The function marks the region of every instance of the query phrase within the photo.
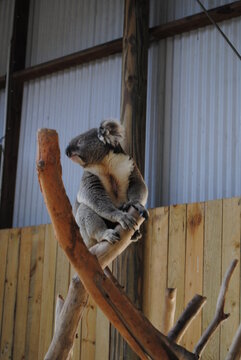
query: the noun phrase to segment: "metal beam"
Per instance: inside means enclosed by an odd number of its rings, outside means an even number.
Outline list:
[[[21,113],[23,89],[22,83],[16,82],[13,79],[13,73],[25,68],[25,59],[27,39],[28,18],[29,10],[29,0],[15,0],[15,4],[13,22],[13,28],[11,41],[10,56],[8,67],[8,77],[6,93],[7,93],[6,118],[6,130],[4,142],[4,154],[1,193],[0,216],[0,228],[12,227],[15,190],[17,163],[19,138],[21,117]]]
[[[34,66],[18,71],[13,74],[13,80],[23,82],[31,80],[63,70],[79,65],[107,57],[122,52],[122,38],[115,40],[77,52]],[[162,39],[198,29],[207,26],[211,24],[205,13],[202,12],[197,14],[189,16],[161,25],[149,29],[150,42],[157,41]],[[220,22],[241,16],[241,0],[209,10],[209,14],[211,15],[215,22]],[[0,89],[5,87],[5,82],[6,76],[0,76]]]

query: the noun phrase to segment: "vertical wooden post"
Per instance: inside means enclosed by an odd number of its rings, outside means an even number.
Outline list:
[[[29,6],[30,0],[15,0],[14,16],[13,21],[13,29],[10,50],[10,54],[7,78],[6,97],[7,104],[6,121],[6,130],[5,137],[3,171],[1,193],[0,218],[0,228],[12,227],[14,201],[16,177],[19,137],[20,131],[21,113],[23,89],[23,84],[15,82],[13,79],[13,72],[24,69],[26,52]]]
[[[126,129],[126,144],[125,149],[135,160],[143,176],[144,175],[145,159],[146,113],[147,79],[148,38],[149,20],[149,0],[125,0],[123,40],[122,67],[122,87],[121,110],[121,121],[124,125]],[[114,274],[125,288],[128,295],[140,309],[142,304],[141,298],[142,286],[142,240],[139,242],[130,246],[121,257],[118,258],[113,267]],[[110,348],[111,359],[136,359],[136,356],[122,339],[117,334],[112,328]]]

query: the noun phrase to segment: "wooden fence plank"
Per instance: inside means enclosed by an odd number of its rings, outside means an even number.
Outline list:
[[[74,343],[73,352],[73,356],[72,360],[81,360],[81,322],[80,320],[77,330],[76,337]],[[74,268],[71,266],[70,265],[69,279],[69,283],[76,272]]]
[[[204,203],[195,203],[187,205],[187,227],[186,250],[186,263],[185,286],[185,306],[195,294],[202,294],[203,286],[203,249],[204,227]],[[201,314],[199,314],[189,328],[183,338],[182,345],[183,343],[188,350],[193,350],[194,346],[200,337],[201,333]]]
[[[145,315],[150,320],[151,302],[150,294],[149,290],[149,286],[151,275],[151,251],[152,247],[151,247],[153,235],[153,210],[151,209],[149,210],[150,216],[148,220],[148,221],[143,224],[143,239],[144,243],[143,248],[144,246],[143,255],[143,265],[144,269],[143,274],[143,288],[142,301],[143,301],[142,305],[143,311]]]
[[[176,205],[170,207],[169,224],[169,237],[168,260],[168,287],[173,288],[177,288],[177,299],[175,317],[175,322],[179,316],[184,308],[184,303],[185,295],[184,297],[185,279],[185,262],[186,240],[186,205]]]
[[[42,291],[41,308],[40,328],[39,337],[39,350],[38,355],[39,359],[43,359],[47,351],[51,341],[52,337],[53,330],[54,310],[54,288],[53,284],[55,284],[56,255],[57,246],[57,242],[54,236],[52,225],[46,225],[45,236],[45,247],[44,258],[43,281]]]
[[[207,296],[208,300],[201,317],[195,320],[181,343],[191,350],[202,332],[213,316],[222,277],[233,257],[240,260],[241,214],[241,200],[237,198],[197,204],[181,205],[150,210],[151,217],[145,226],[146,237],[145,238],[143,300],[144,312],[156,327],[160,328],[166,286],[178,288],[176,317],[194,294],[199,293]],[[0,231],[0,329],[2,333],[0,339],[0,359],[7,359],[42,359],[52,337],[55,295],[59,292],[65,296],[68,288],[69,278],[75,271],[69,269],[68,264],[54,238],[52,229],[50,225],[22,229],[19,252],[20,229]],[[82,322],[78,329],[78,338],[75,342],[73,360],[87,359],[104,360],[109,358],[109,322],[96,308],[91,300]],[[241,305],[240,300],[240,262],[232,277],[224,311],[232,313],[230,317],[223,325],[220,332],[215,335],[205,350],[203,359],[224,359],[240,320]],[[15,303],[16,313],[14,320]]]
[[[55,302],[56,304],[56,299],[59,294],[65,299],[68,291],[69,285],[70,269],[70,265],[68,259],[59,244],[57,244],[57,248],[56,267],[55,288]],[[55,310],[55,306],[54,304],[54,308]]]
[[[96,330],[96,306],[92,298],[90,297],[83,316],[81,324],[81,359],[95,360],[95,352]]]
[[[204,267],[203,271],[204,275],[203,286],[203,295],[207,297],[207,302],[203,310],[202,322],[202,330],[205,330],[213,318],[215,312],[217,299],[219,293],[221,282],[221,262],[222,240],[222,200],[205,202],[205,229],[204,252]],[[219,359],[219,342],[220,336],[218,329],[211,339],[204,352],[203,359]]]
[[[234,198],[232,199],[223,199],[223,236],[222,259],[222,277],[223,277],[231,261],[236,258],[239,260],[239,263],[233,274],[230,282],[225,304],[225,312],[230,314],[230,318],[222,324],[221,328],[220,349],[220,359],[225,359],[227,353],[232,342],[233,337],[237,330],[239,323],[240,297],[240,206],[241,198]]]
[[[29,291],[30,273],[31,258],[32,238],[32,228],[23,228],[21,232],[20,250],[19,259],[18,281],[17,292],[16,315],[15,320],[14,337],[14,341],[13,360],[21,360],[25,358],[25,343],[27,324],[28,302]]]
[[[7,229],[0,231],[0,252],[1,256],[0,267],[0,340],[1,338],[2,323],[3,307],[4,294],[5,284],[6,264],[7,262],[7,250],[8,246],[9,230]],[[1,344],[1,339],[0,342]]]
[[[109,360],[109,348],[110,328],[110,322],[99,308],[97,308],[96,323],[96,345],[95,356],[95,360]],[[109,267],[112,272],[112,263]]]
[[[95,360],[108,360],[109,358],[109,339],[110,327],[110,323],[106,317],[103,313],[99,308],[97,308],[96,323],[96,345],[95,356]]]
[[[16,298],[17,287],[18,265],[19,246],[20,234],[20,229],[11,229],[9,235],[8,245],[7,262],[6,272],[5,287],[4,300],[3,319],[2,323],[1,346],[1,350],[0,354],[1,360],[8,359],[12,358],[13,343],[14,321],[14,313]]]
[[[151,220],[149,225],[147,225],[147,231],[152,227],[151,231],[147,235],[145,239],[144,271],[145,272],[143,288],[143,310],[155,327],[161,329],[162,313],[164,305],[165,291],[167,284],[167,264],[168,242],[168,207],[163,207],[151,210]]]
[[[30,277],[29,294],[28,305],[27,328],[25,350],[25,359],[38,359],[38,344],[39,340],[40,320],[41,307],[42,291],[42,286],[43,270],[45,238],[45,225],[40,226],[31,228],[32,235],[32,251],[31,256]]]

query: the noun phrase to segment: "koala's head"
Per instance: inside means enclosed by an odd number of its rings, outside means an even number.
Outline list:
[[[108,154],[110,150],[117,150],[121,148],[120,143],[124,137],[124,128],[117,121],[109,120],[105,120],[101,122],[101,123],[99,128],[94,128],[72,139],[66,149],[66,155],[72,160],[78,163],[82,166],[85,167],[89,165],[98,163]]]

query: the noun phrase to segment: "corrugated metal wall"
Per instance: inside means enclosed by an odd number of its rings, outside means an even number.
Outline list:
[[[241,69],[239,60],[213,27],[209,26],[203,29],[169,39],[151,46],[149,60],[148,123],[147,144],[151,144],[147,156],[147,175],[150,192],[150,205],[154,206],[214,199],[224,197],[237,196],[241,194],[240,168],[241,154],[241,111],[240,107],[241,91]],[[221,27],[241,52],[241,18],[223,23]]]
[[[45,61],[106,42],[122,36],[124,8],[124,0],[80,0],[50,0],[31,0],[28,47],[27,54],[27,65],[34,65]]]
[[[196,0],[167,0],[163,1],[157,0],[150,0],[150,26],[156,26],[160,24],[187,16],[197,13],[202,12],[202,10]],[[203,5],[208,9],[214,8],[223,5],[233,2],[232,0],[202,0]]]
[[[1,46],[0,67],[0,76],[6,74],[7,66],[7,62],[9,45],[11,36],[12,28],[11,24],[12,24],[14,5],[14,0],[0,0],[0,42]]]
[[[94,62],[85,66],[81,66],[25,84],[24,91],[18,165],[14,214],[14,226],[47,223],[49,220],[39,187],[35,169],[36,147],[36,137],[37,129],[41,127],[55,128],[59,134],[60,146],[62,154],[63,178],[71,202],[73,202],[77,192],[82,171],[80,167],[72,162],[65,156],[64,151],[69,141],[78,134],[98,125],[103,118],[110,117],[119,118],[120,107],[121,61],[121,56],[114,56],[105,60]]]
[[[124,8],[124,0],[71,0],[67,1],[63,0],[31,0],[27,57],[27,66],[37,64],[45,61],[109,41],[122,36]],[[154,26],[202,11],[196,0],[185,0],[181,1],[177,0],[166,1],[150,0],[150,26]],[[209,9],[221,5],[232,2],[232,0],[206,0],[202,2]]]
[[[241,125],[241,115],[239,106],[240,92],[240,64],[214,28],[211,26],[203,29],[158,42],[150,47],[148,79],[146,179],[149,187],[149,206],[205,200],[240,195],[241,191],[240,175]],[[75,68],[25,84],[23,106],[14,218],[14,226],[20,226],[44,223],[49,222],[35,174],[36,132],[39,127],[56,128],[60,135],[60,143],[63,156],[64,181],[72,202],[77,191],[81,170],[64,156],[64,148],[72,136],[98,124],[103,117],[119,117],[121,76],[121,55]],[[69,7],[65,9],[63,2],[32,1],[32,14],[38,14],[38,21],[33,23],[33,39],[29,39],[28,58],[31,65],[78,49],[121,36],[123,9],[123,2],[112,1],[96,2],[90,1],[90,8],[86,2],[81,13],[76,10],[77,2],[71,1]],[[225,32],[240,48],[241,20],[237,18],[222,25]],[[73,21],[71,32],[65,27],[75,13],[77,18]],[[153,6],[158,4],[151,0],[151,23],[154,24]],[[45,28],[49,31],[48,42],[44,36]],[[188,0],[185,4],[186,12],[192,4]],[[77,29],[78,17],[84,19],[78,23],[82,30]],[[54,20],[51,16],[51,11],[58,14]],[[177,11],[173,16],[183,16]],[[215,2],[215,6],[223,2]],[[93,22],[87,19],[91,19],[95,15]]]

